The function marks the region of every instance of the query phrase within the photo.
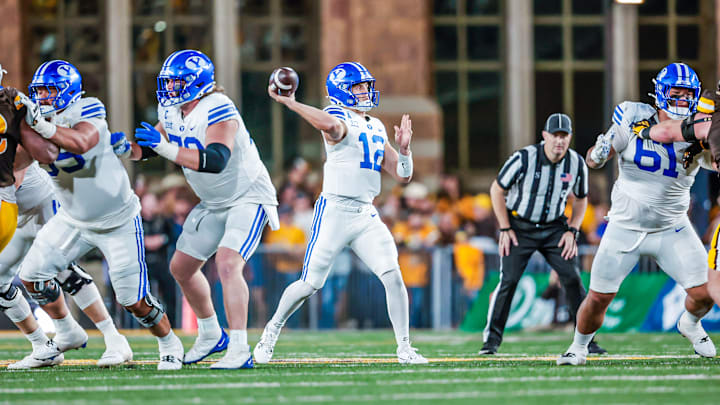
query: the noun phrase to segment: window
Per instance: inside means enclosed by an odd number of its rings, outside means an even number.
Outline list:
[[[157,76],[164,61],[171,53],[183,49],[194,49],[199,50],[212,58],[212,46],[211,17],[212,7],[208,7],[206,3],[200,0],[181,0],[170,2],[160,2],[152,0],[134,0],[132,4],[132,76],[134,92],[133,99],[133,109],[134,123],[146,122],[153,123],[157,122]],[[164,159],[152,159],[142,163],[144,171],[156,171],[173,170],[176,165]]]
[[[498,0],[435,0],[434,5],[433,28],[435,49],[433,65],[436,97],[443,111],[444,145],[444,161],[446,170],[465,174],[484,169],[496,169],[501,162],[502,138],[503,52],[503,2]]]
[[[61,1],[38,0],[30,2],[22,2],[30,34],[26,56],[27,70],[32,73],[44,62],[54,59],[65,59],[77,67],[83,79],[83,88],[87,96],[93,96],[105,101],[106,91],[105,57],[104,0],[71,0]]]
[[[604,116],[605,24],[603,1],[591,0],[579,0],[543,1],[536,0],[534,13],[535,77],[535,123],[537,140],[541,140],[541,132],[549,115],[558,112],[566,113],[572,118],[574,130],[573,147],[581,153],[594,143],[595,136],[604,130],[606,120]]]
[[[318,147],[318,160],[320,156],[321,145],[317,141],[315,132],[293,112],[270,99],[267,93],[269,75],[276,67],[289,66],[298,72],[300,84],[295,97],[309,104],[321,106],[322,102],[314,92],[318,86],[314,60],[315,51],[317,46],[315,24],[308,21],[316,21],[316,2],[311,0],[246,0],[241,2],[239,22],[241,32],[238,39],[242,101],[240,106],[243,119],[260,152],[261,157],[273,174],[281,171],[286,163],[300,154],[300,145],[305,133]]]
[[[707,0],[647,0],[638,8],[638,30],[639,84],[642,101],[653,102],[645,94],[653,91],[652,80],[662,68],[670,63],[681,61],[692,67],[706,86],[715,77],[715,49],[713,36],[708,37],[708,22],[704,15],[714,15],[714,2]]]

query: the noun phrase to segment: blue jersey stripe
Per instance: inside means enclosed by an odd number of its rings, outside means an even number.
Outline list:
[[[227,113],[227,114],[217,118],[209,122],[208,125],[209,126],[235,116],[236,115],[236,111],[234,111]]]
[[[229,107],[219,110],[210,114],[209,113],[208,120],[210,121],[219,116],[224,115],[229,112],[233,112],[236,111],[235,107],[233,106],[229,106]]]
[[[91,116],[95,117],[96,116],[101,115],[105,115],[106,111],[104,107],[98,107],[90,110],[84,111],[83,111],[81,115],[81,118],[87,118]]]
[[[341,118],[345,118],[346,116],[344,112],[343,111],[339,111],[331,110],[330,111],[326,111],[330,114],[334,116],[340,117]]]
[[[211,113],[222,108],[230,107],[234,107],[234,104],[230,103],[228,103],[223,105],[217,106],[209,110],[209,113]]]
[[[83,112],[84,111],[93,108],[99,107],[103,107],[103,104],[98,102],[90,104],[89,104],[82,107]]]

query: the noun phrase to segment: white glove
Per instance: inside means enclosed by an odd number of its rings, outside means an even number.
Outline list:
[[[24,105],[27,109],[25,120],[28,125],[39,134],[45,138],[48,139],[54,136],[57,129],[57,127],[43,118],[41,113],[39,104],[35,103],[23,93],[18,91],[18,93],[14,101],[16,108],[20,108]]]
[[[608,159],[610,152],[612,144],[613,134],[600,134],[597,138],[595,145],[589,157],[597,164],[601,165],[605,163]]]

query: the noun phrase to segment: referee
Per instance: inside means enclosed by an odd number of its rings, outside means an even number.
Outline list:
[[[494,292],[488,313],[488,322],[483,334],[484,345],[479,353],[485,355],[495,354],[500,346],[515,290],[532,254],[538,250],[557,273],[565,290],[573,318],[586,294],[576,263],[578,230],[587,206],[587,167],[581,155],[569,148],[572,135],[572,122],[566,114],[554,113],[547,120],[542,134],[544,142],[526,147],[512,154],[502,168],[490,191],[494,211],[500,226],[499,253],[501,260],[501,273],[500,282]],[[569,221],[563,214],[570,191],[576,196],[572,204],[572,215]],[[606,353],[594,341],[589,344],[589,353]]]

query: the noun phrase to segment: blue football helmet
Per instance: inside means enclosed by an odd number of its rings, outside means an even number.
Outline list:
[[[379,105],[379,91],[375,91],[375,79],[365,67],[359,63],[353,62],[345,62],[336,66],[329,72],[326,82],[326,87],[329,99],[331,103],[366,112]],[[368,92],[364,93],[353,94],[351,90],[352,86],[364,82],[368,82]],[[360,101],[357,96],[364,94],[368,96],[368,100]]]
[[[157,78],[157,99],[161,106],[166,107],[176,105],[181,105],[190,101],[198,99],[213,89],[215,84],[213,63],[206,55],[199,51],[193,50],[181,50],[173,53],[165,60]]]
[[[40,105],[40,111],[43,116],[47,116],[54,112],[64,109],[79,99],[84,92],[82,90],[82,78],[77,68],[70,63],[62,60],[54,60],[41,64],[34,74],[29,89],[29,95],[32,100]],[[49,92],[47,97],[41,98],[38,91],[41,89],[45,89]],[[55,89],[57,92],[55,96],[50,95],[50,89]],[[43,101],[50,101],[50,104],[40,103]]]
[[[667,112],[670,118],[677,120],[682,119],[696,112],[701,88],[701,83],[697,75],[693,69],[684,63],[672,63],[661,70],[657,76],[653,81],[655,85],[655,95],[650,94],[655,98],[657,107]],[[669,91],[673,88],[684,88],[692,90],[692,95],[690,99],[683,99],[669,96]],[[680,100],[688,102],[688,107],[681,107],[677,105]]]

